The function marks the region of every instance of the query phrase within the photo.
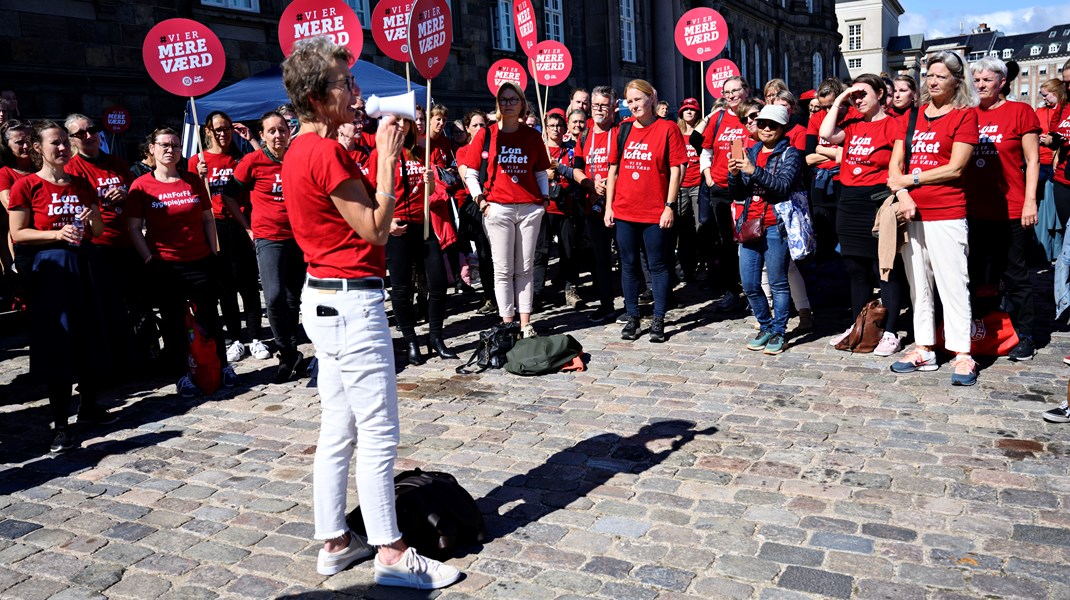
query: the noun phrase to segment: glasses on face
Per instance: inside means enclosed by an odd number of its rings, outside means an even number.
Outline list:
[[[235,128],[233,125],[226,125],[224,126],[211,128],[211,131],[218,133],[222,133],[233,132]]]
[[[329,82],[333,85],[343,84],[342,90],[343,89],[353,90],[355,85],[355,79],[353,75],[346,75],[339,79],[333,80]]]
[[[103,128],[99,126],[92,126],[85,130],[78,131],[69,133],[69,136],[77,139],[84,140],[103,131]]]
[[[747,125],[751,121],[756,120],[760,112],[756,111],[746,115],[740,119],[743,125]]]
[[[759,120],[755,120],[755,125],[758,130],[772,129],[774,130],[781,125],[780,124],[770,120],[763,119]]]
[[[744,88],[735,88],[731,89],[723,88],[723,96],[734,96],[742,93]]]
[[[564,128],[564,125],[559,123],[549,123],[545,126],[548,128],[559,129]]]
[[[610,111],[611,105],[607,103],[602,104],[600,103],[592,104],[592,111],[605,112]]]
[[[154,143],[153,145],[166,151],[171,150],[176,150],[180,148],[180,144],[160,143]]]
[[[498,101],[501,106],[512,106],[516,105],[520,103],[520,97],[510,96],[512,97],[501,97]]]

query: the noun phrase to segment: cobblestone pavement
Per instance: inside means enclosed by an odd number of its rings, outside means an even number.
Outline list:
[[[1057,332],[1033,363],[996,362],[984,368],[975,388],[951,388],[949,370],[898,376],[888,370],[889,359],[836,352],[824,340],[843,323],[819,322],[819,333],[794,339],[788,351],[774,358],[743,349],[754,330],[744,320],[723,320],[704,302],[671,313],[668,344],[620,341],[618,324],[589,327],[583,315],[559,310],[536,321],[544,333],[571,331],[592,355],[588,372],[528,378],[495,371],[466,377],[452,373],[457,361],[434,360],[399,373],[402,439],[397,469],[419,467],[451,471],[474,494],[487,514],[491,540],[451,560],[467,577],[447,591],[418,593],[374,587],[368,562],[327,579],[314,573],[317,544],[311,540],[311,465],[317,432],[318,398],[304,383],[268,384],[275,362],[247,359],[236,365],[245,387],[208,398],[179,399],[168,381],[124,389],[103,398],[122,418],[112,426],[81,430],[81,450],[59,457],[47,455],[47,410],[40,390],[12,381],[27,369],[24,341],[8,336],[0,353],[0,598],[420,598],[555,599],[885,598],[889,599],[1070,598],[1070,481],[1067,477],[1070,427],[1046,424],[1039,413],[1063,400],[1069,335]],[[469,351],[475,340],[453,321],[446,331],[455,347]]]

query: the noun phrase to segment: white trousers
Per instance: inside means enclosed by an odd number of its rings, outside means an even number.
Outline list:
[[[542,205],[529,203],[519,204],[504,204],[491,202],[484,218],[484,228],[490,244],[493,263],[495,298],[502,318],[512,318],[516,312],[530,314],[533,308],[534,254],[545,209]]]
[[[916,344],[926,346],[935,345],[935,310],[938,292],[943,309],[945,348],[950,352],[969,353],[971,349],[971,311],[967,262],[969,252],[967,223],[965,219],[935,221],[913,221],[906,223],[910,241],[901,249],[914,313],[914,334]]]

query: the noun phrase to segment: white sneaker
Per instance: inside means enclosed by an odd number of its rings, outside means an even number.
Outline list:
[[[319,552],[317,563],[317,572],[322,575],[333,575],[343,570],[356,561],[370,556],[375,553],[375,549],[367,544],[364,538],[349,531],[350,542],[346,548],[336,553],[331,553],[321,548]]]
[[[901,348],[899,339],[895,333],[886,331],[883,335],[881,340],[874,350],[873,353],[878,356],[886,357],[898,352]]]
[[[239,341],[234,341],[227,349],[226,353],[227,361],[231,363],[240,361],[244,357],[246,350],[244,345]]]
[[[831,346],[835,346],[845,339],[849,336],[854,326],[848,328],[841,334],[836,335],[831,338],[828,343]]]
[[[380,585],[421,589],[438,589],[451,585],[460,578],[461,572],[457,569],[436,560],[418,555],[413,547],[409,547],[398,562],[392,565],[383,565],[377,555],[374,562],[375,572],[375,582]]]
[[[521,338],[528,339],[538,337],[538,334],[532,325],[529,323],[521,328]]]
[[[259,360],[263,360],[271,358],[272,354],[264,343],[259,340],[253,339],[249,346],[249,351],[252,357]]]

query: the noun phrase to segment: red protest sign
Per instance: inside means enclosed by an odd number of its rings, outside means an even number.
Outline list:
[[[217,36],[206,26],[192,20],[176,18],[160,22],[148,32],[143,44],[143,61],[150,76],[165,91],[179,96],[192,97],[209,93],[219,82],[224,74],[226,60],[223,47]]]
[[[514,60],[508,59],[500,59],[490,66],[487,76],[487,84],[491,94],[496,95],[501,85],[506,82],[513,82],[519,85],[521,90],[526,90],[527,80],[527,75],[522,65]]]
[[[538,44],[535,13],[534,7],[531,0],[516,0],[514,3],[514,25],[518,42],[522,51],[529,57],[534,57],[536,48]]]
[[[529,61],[529,67],[539,83],[549,86],[555,86],[565,81],[569,75],[572,67],[572,58],[568,49],[560,42],[549,40],[539,43],[536,47],[535,55]]]
[[[723,16],[713,8],[695,8],[684,14],[678,22],[675,29],[675,40],[678,49],[683,56],[694,61],[704,61],[713,59],[723,50],[728,40],[727,24]]]
[[[410,14],[408,27],[409,53],[412,61],[418,72],[427,79],[431,79],[440,74],[446,63],[452,42],[452,19],[449,6],[446,0],[416,0]]]
[[[706,73],[705,77],[707,88],[714,98],[720,98],[724,95],[722,89],[726,80],[730,78],[742,74],[734,62],[728,59],[720,59],[711,63]]]
[[[280,18],[278,30],[279,43],[284,56],[289,56],[295,42],[319,36],[326,36],[335,44],[347,47],[353,55],[353,63],[359,58],[363,45],[363,31],[357,15],[343,0],[296,0],[287,6]]]
[[[371,18],[371,27],[374,40],[377,46],[385,55],[394,60],[405,62],[410,60],[408,45],[408,21],[414,0],[380,0],[373,10]]]
[[[102,122],[102,127],[107,131],[114,134],[120,134],[125,132],[130,126],[130,114],[124,107],[116,105],[108,108],[104,112]]]

